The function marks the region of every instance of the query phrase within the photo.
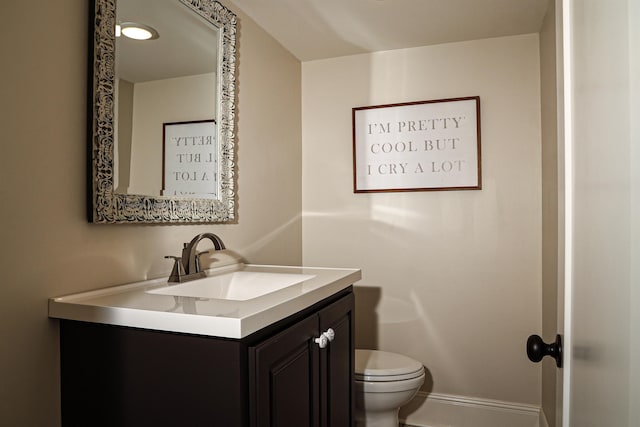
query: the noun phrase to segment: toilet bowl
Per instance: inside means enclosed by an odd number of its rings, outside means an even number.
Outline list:
[[[356,408],[355,417],[356,427],[398,427],[398,412],[400,407],[410,401],[415,395],[425,380],[425,373],[423,365],[419,362],[406,356],[394,353],[374,350],[355,349],[355,374]]]

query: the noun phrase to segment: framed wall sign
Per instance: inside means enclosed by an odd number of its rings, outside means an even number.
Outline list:
[[[207,198],[214,199],[218,198],[218,150],[216,136],[216,124],[214,120],[167,123],[163,123],[163,172],[162,195]]]
[[[408,191],[464,190],[481,190],[480,97],[468,97],[352,108],[353,134],[354,193]]]

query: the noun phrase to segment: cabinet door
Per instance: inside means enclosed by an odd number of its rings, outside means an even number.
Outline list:
[[[319,312],[320,332],[326,332],[330,327],[334,332],[334,338],[326,348],[320,351],[320,375],[321,395],[320,399],[321,405],[320,410],[322,427],[344,427],[351,426],[353,418],[354,390],[354,295],[350,294]]]
[[[250,372],[250,393],[252,402],[251,427],[319,427],[319,382],[318,378],[319,368],[319,349],[312,339],[318,335],[318,315],[314,314],[257,346],[250,348],[249,354]]]

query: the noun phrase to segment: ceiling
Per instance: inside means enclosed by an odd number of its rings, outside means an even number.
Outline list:
[[[525,34],[538,32],[547,8],[548,0],[229,0],[254,20],[301,61],[307,61],[363,53],[469,40]]]
[[[253,19],[301,61],[307,61],[363,53],[444,43],[539,32],[549,0],[228,0]],[[119,37],[116,43],[117,54],[116,71],[118,77],[133,82],[137,82],[208,73],[216,71],[217,35],[213,26],[175,0],[118,0],[117,16],[118,22],[134,21],[153,26],[161,36],[156,40],[141,42]]]
[[[117,23],[134,22],[149,25],[158,31],[159,39],[144,41],[133,40],[122,37],[116,38],[116,73],[118,77],[133,83],[216,72],[217,66],[218,29],[176,0],[117,0]]]

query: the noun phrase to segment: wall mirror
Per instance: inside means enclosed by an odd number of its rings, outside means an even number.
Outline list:
[[[235,97],[236,15],[214,0],[94,0],[90,13],[91,27],[89,95],[89,221],[99,223],[222,223],[235,221],[235,151],[234,147]]]

